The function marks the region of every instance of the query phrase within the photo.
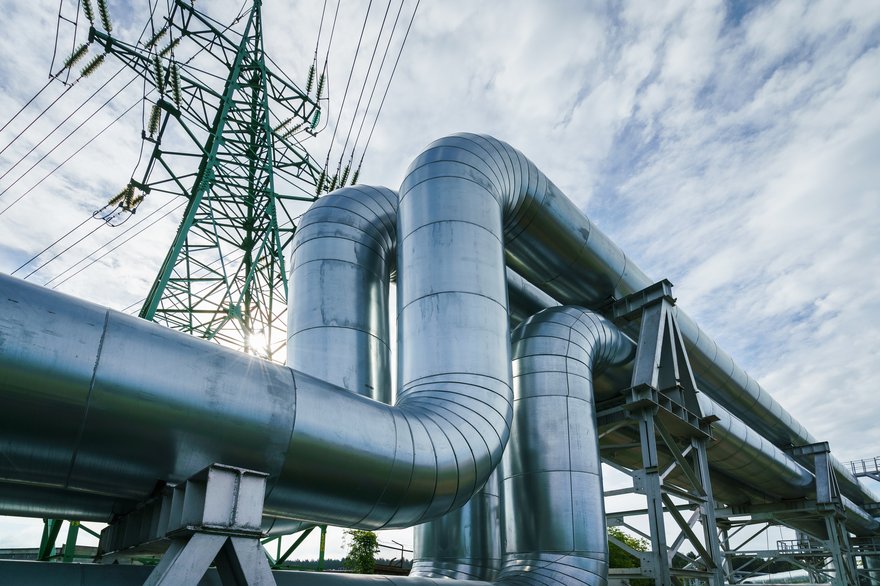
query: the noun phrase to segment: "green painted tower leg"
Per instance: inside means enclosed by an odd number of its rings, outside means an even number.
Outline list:
[[[63,561],[67,563],[74,561],[76,546],[80,525],[80,521],[70,521],[69,525],[67,539],[63,551]]]
[[[63,522],[63,520],[55,519],[43,519],[44,525],[41,540],[40,547],[38,552],[37,561],[47,561],[52,557],[55,548],[55,544]]]
[[[143,140],[154,145],[139,180],[133,179],[100,216],[111,223],[134,212],[148,194],[172,194],[186,199],[186,206],[175,237],[139,313],[140,317],[270,359],[283,362],[286,343],[287,280],[284,251],[293,238],[295,216],[317,197],[315,188],[323,171],[300,145],[304,135],[315,133],[309,122],[319,113],[317,96],[311,97],[268,66],[264,50],[260,0],[254,0],[241,22],[225,29],[183,0],[169,4],[169,15],[148,43],[129,44],[93,27],[88,38],[142,76],[156,98]],[[218,77],[224,80],[222,89],[213,88]]]
[[[324,571],[325,552],[327,525],[320,525],[320,534],[319,557],[317,567],[317,571]]]

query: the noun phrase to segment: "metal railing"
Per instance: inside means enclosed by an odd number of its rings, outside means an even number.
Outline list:
[[[850,469],[854,476],[864,476],[874,474],[880,474],[880,457],[875,457],[871,458],[851,461],[843,465]]]

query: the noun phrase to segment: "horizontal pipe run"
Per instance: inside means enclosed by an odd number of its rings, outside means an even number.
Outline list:
[[[0,275],[0,393],[5,401],[0,417],[0,481],[33,484],[73,494],[105,495],[121,501],[145,500],[161,483],[178,483],[214,461],[270,473],[266,514],[356,527],[410,526],[464,503],[484,482],[500,459],[511,415],[510,365],[502,264],[496,272],[501,301],[496,312],[479,312],[460,327],[478,327],[476,338],[489,339],[500,354],[487,362],[490,370],[481,376],[478,369],[445,384],[425,375],[415,382],[397,408],[369,400],[302,373],[9,277]],[[408,339],[423,336],[433,348],[442,331],[419,328]],[[97,499],[94,514],[108,518],[105,499]],[[435,324],[450,322],[442,309],[435,312]],[[457,298],[446,305],[456,316],[462,310]],[[470,442],[450,425],[473,434]],[[43,413],[53,413],[52,425],[47,425]]]
[[[511,146],[494,138],[471,134],[459,134],[442,138],[431,144],[418,160],[425,168],[412,171],[426,177],[432,174],[465,176],[475,183],[492,189],[500,183],[512,195],[503,201],[506,208],[505,238],[507,263],[513,270],[563,304],[581,305],[594,309],[607,307],[609,303],[646,288],[654,282],[603,233],[527,158]],[[676,314],[699,388],[751,428],[780,448],[815,443],[815,438],[796,420],[756,381],[747,374],[683,311],[675,308]],[[832,464],[845,494],[857,503],[878,502],[880,497],[857,482],[833,456]]]
[[[54,512],[51,494],[75,495],[78,512],[110,515],[110,508],[149,497],[165,482],[178,482],[214,461],[269,472],[268,514],[357,527],[406,526],[441,516],[467,502],[497,467],[510,431],[512,412],[508,298],[526,299],[522,306],[556,300],[600,309],[652,282],[525,157],[499,140],[459,134],[433,143],[413,163],[401,188],[395,215],[393,191],[356,187],[350,205],[332,213],[330,203],[319,205],[298,239],[305,290],[342,295],[347,282],[371,287],[368,301],[353,310],[342,301],[317,306],[330,311],[316,317],[304,295],[305,306],[293,308],[292,338],[302,335],[302,372],[249,357],[0,275],[0,455],[0,492],[15,493],[14,507],[35,512],[42,497]],[[681,311],[675,310],[700,389],[732,413],[730,430],[742,419],[742,453],[757,453],[783,468],[773,482],[800,488],[805,475],[778,450],[816,440]],[[387,357],[387,281],[395,264],[398,275],[398,398],[395,408],[360,395],[389,400],[391,379]],[[332,362],[333,330],[357,330],[356,356],[366,362],[334,371]],[[857,507],[876,498],[831,459],[843,491],[853,502],[855,522],[870,525]],[[326,328],[321,370],[312,370],[307,332]],[[726,453],[711,464],[732,477],[751,476],[753,467],[735,465],[737,454]],[[32,501],[19,490],[22,484],[36,487]],[[546,296],[535,295],[526,283],[537,285]],[[522,280],[506,275],[505,262]],[[321,282],[330,270],[339,278]],[[52,413],[50,426],[39,415]],[[777,447],[765,446],[755,432]]]

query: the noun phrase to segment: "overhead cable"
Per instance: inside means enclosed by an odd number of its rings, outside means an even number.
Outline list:
[[[57,165],[32,186],[2,210],[0,210],[0,217],[25,197],[52,175],[77,155],[112,126],[137,106],[140,101],[139,100],[111,121],[94,136],[82,145],[63,161]]]
[[[337,122],[334,126],[334,130],[330,141],[330,145],[328,149],[328,160],[333,149],[335,137],[339,128],[339,121],[341,121],[348,92],[362,42],[372,4],[372,0],[370,0],[365,16],[350,70],[337,117]],[[336,170],[338,175],[339,168]],[[336,185],[334,180],[333,185]]]
[[[69,114],[38,142],[32,146],[30,150],[22,156],[14,163],[0,176],[0,181],[4,178],[47,140],[67,122],[93,99],[105,86],[100,86],[89,97]],[[96,114],[112,100],[112,98],[103,103],[97,110],[87,117],[72,131],[52,148],[47,155],[57,148]],[[126,68],[123,65],[107,82],[108,84]],[[114,95],[114,98],[131,84],[134,78]],[[33,167],[24,173],[19,179],[28,173]],[[12,186],[8,186],[0,195],[1,195]],[[46,155],[44,155],[38,162],[42,161]]]
[[[417,0],[416,5],[413,12],[394,65],[387,85],[375,117],[365,145],[363,153],[366,153],[370,143],[389,90],[407,40],[421,0]],[[361,161],[362,162],[364,154],[362,154]]]
[[[376,41],[374,44],[373,49],[364,79],[349,127],[342,149],[340,156],[340,163],[345,154],[354,126],[358,113],[375,59],[381,37],[384,30],[388,15],[391,5],[391,1],[389,0],[380,26]],[[353,149],[350,158],[351,160],[354,155]],[[343,179],[342,184],[346,183]],[[366,111],[363,116],[366,117]]]

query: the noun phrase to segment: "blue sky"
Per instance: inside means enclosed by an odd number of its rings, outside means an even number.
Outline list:
[[[828,441],[840,460],[880,455],[880,402],[877,398],[880,334],[880,12],[871,1],[689,2],[423,1],[365,162],[362,181],[396,188],[409,162],[431,140],[454,131],[489,133],[521,149],[652,277],[672,280],[679,304],[819,439]],[[108,140],[89,149],[5,214],[3,208],[39,175],[35,173],[0,197],[0,271],[9,272],[76,224],[125,184],[138,155],[140,122],[136,113],[107,132]],[[53,43],[57,2],[2,2],[6,28],[0,43],[0,118],[3,122],[44,83]],[[172,218],[58,289],[120,309],[143,297],[165,252],[176,220]],[[302,79],[311,60],[321,2],[265,2],[267,47],[293,77]],[[336,33],[331,64],[331,100],[342,89],[367,3],[345,2]],[[136,37],[143,20],[119,2],[110,2],[120,36]],[[0,156],[0,174],[30,148],[33,132]],[[230,2],[213,2],[208,9],[220,19],[239,10]],[[34,127],[48,130],[73,107],[67,105]],[[61,261],[32,276],[40,284],[65,266]],[[96,130],[113,116],[103,111],[87,124]],[[69,252],[71,264],[89,250],[84,244]],[[325,132],[314,147],[323,154],[330,133]],[[7,143],[14,125],[0,136],[0,149]],[[112,106],[118,115],[130,104],[124,100]],[[16,172],[0,181],[0,192],[8,186]],[[145,202],[146,213],[165,202]],[[46,161],[63,159],[62,148]]]

